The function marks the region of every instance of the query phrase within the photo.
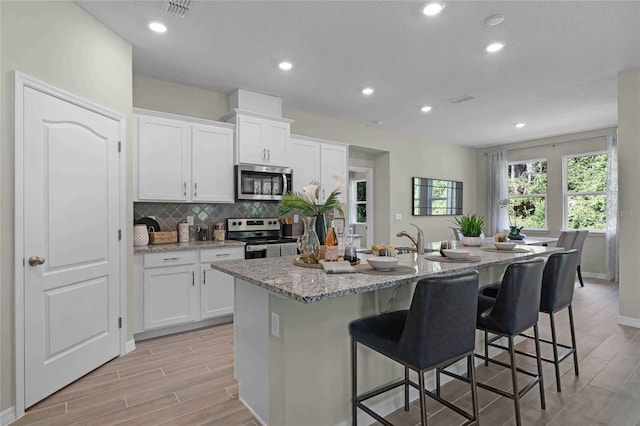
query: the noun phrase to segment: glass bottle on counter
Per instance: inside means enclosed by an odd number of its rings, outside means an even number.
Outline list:
[[[329,221],[330,225],[327,231],[327,234],[325,240],[325,261],[337,261],[339,256],[339,251],[337,235],[335,230],[334,219],[333,214],[329,214]]]

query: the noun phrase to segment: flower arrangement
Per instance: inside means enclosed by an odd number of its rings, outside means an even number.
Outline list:
[[[497,204],[502,208],[507,208],[510,225],[509,226],[510,230],[509,235],[511,237],[517,237],[521,235],[520,233],[525,226],[517,226],[517,217],[525,218],[535,213],[535,205],[529,201],[523,201],[513,206],[513,209],[510,208],[510,201],[507,197]],[[513,210],[513,220],[513,224],[511,224],[511,210]]]
[[[321,215],[333,210],[337,211],[342,215],[344,214],[338,197],[343,186],[343,182],[341,177],[335,175],[331,177],[336,181],[336,185],[323,204],[319,204],[321,186],[317,181],[313,181],[304,187],[301,192],[291,192],[284,194],[277,207],[278,215],[283,216],[295,213],[299,213],[308,217]]]

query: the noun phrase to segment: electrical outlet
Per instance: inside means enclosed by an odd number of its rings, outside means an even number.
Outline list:
[[[194,225],[194,216],[187,216],[187,223],[190,225]]]
[[[271,333],[275,338],[279,339],[279,328],[280,330],[279,321],[279,316],[276,312],[271,312]]]
[[[294,214],[293,218],[293,222],[296,223],[300,222],[299,221],[299,216],[296,214]]]
[[[396,213],[395,216],[395,220],[398,221],[402,220],[402,214],[400,213]]]

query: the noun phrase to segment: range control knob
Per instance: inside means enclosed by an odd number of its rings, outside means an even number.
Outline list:
[[[242,221],[238,221],[238,226],[241,226],[242,225]]]
[[[234,220],[234,222],[232,222],[232,225],[235,226],[237,224]]]

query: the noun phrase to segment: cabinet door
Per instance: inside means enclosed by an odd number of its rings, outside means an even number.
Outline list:
[[[145,269],[144,274],[144,330],[194,321],[197,319],[197,302],[195,265],[182,266]]]
[[[212,126],[198,125],[193,125],[191,131],[191,155],[192,159],[191,166],[191,201],[226,202],[234,202],[233,169],[233,129]]]
[[[274,166],[278,166],[289,167],[287,151],[290,133],[290,125],[287,123],[271,122],[265,121],[265,147],[267,150],[267,164]]]
[[[188,124],[179,121],[152,117],[139,116],[137,153],[138,165],[138,200],[186,201],[188,199],[189,173]]]
[[[336,181],[331,177],[335,175],[340,176],[345,184],[348,182],[347,169],[347,150],[346,146],[323,144],[321,147],[321,186],[322,190],[320,196],[324,202],[336,185]],[[339,198],[341,203],[346,203],[346,194],[347,188],[343,186]]]
[[[264,120],[258,118],[239,116],[236,130],[238,133],[238,160],[240,163],[259,164],[266,164],[266,149],[264,145]]]
[[[320,144],[315,142],[299,139],[292,137],[291,140],[289,154],[290,166],[293,170],[293,191],[299,192],[305,186],[311,182],[320,180]]]
[[[205,319],[209,318],[233,313],[234,303],[234,277],[217,270],[211,268],[210,264],[201,264],[202,275],[201,296],[201,319]]]

